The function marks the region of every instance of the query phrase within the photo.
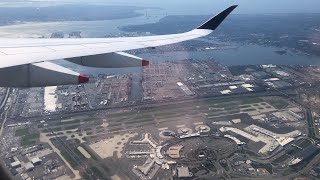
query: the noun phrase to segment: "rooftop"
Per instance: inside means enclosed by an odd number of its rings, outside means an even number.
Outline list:
[[[191,174],[190,173],[188,167],[177,167],[178,175],[178,177],[182,178],[185,177],[190,177],[193,175]]]

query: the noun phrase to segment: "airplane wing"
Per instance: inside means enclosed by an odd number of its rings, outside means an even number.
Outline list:
[[[154,47],[176,43],[185,41],[205,36],[214,31],[222,22],[237,6],[235,5],[228,8],[192,31],[178,34],[139,37],[102,38],[59,39],[0,39],[0,86],[29,87],[57,85],[85,83],[89,81],[88,77],[50,62],[50,60],[54,60],[63,59],[83,66],[109,68],[147,66],[149,62],[138,57],[122,52],[129,50]]]

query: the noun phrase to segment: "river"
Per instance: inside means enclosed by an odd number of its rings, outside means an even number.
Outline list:
[[[308,56],[301,54],[297,54],[290,52],[284,54],[280,54],[275,51],[284,51],[284,49],[276,47],[269,47],[257,45],[250,44],[246,44],[228,43],[222,43],[230,45],[237,46],[238,48],[225,49],[219,50],[191,51],[173,51],[162,53],[157,52],[137,54],[137,55],[152,61],[165,61],[187,59],[191,59],[204,60],[213,59],[223,64],[228,66],[233,65],[266,64],[285,65],[315,65],[320,64],[320,57],[314,56]],[[218,42],[215,41],[215,43],[221,43],[223,42]]]

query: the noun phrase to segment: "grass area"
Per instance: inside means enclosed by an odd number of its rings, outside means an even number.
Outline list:
[[[76,124],[76,125],[65,126],[64,128],[65,130],[76,129],[80,127],[80,124]]]
[[[238,100],[242,103],[240,104],[251,104],[263,102],[263,99],[262,99],[258,97],[243,97],[241,98],[236,99],[234,100]]]
[[[242,109],[243,112],[247,112],[256,111],[256,109],[252,108],[248,108],[250,109]]]
[[[253,65],[241,66],[236,65],[234,66],[229,66],[228,68],[232,74],[232,75],[236,76],[244,74],[248,74],[248,71],[245,70],[250,69],[251,69],[255,71],[259,71],[262,69],[258,66]]]
[[[35,145],[36,144],[36,140],[32,140],[23,138],[24,139],[21,139],[20,145],[23,146],[28,146]]]
[[[107,177],[111,177],[112,173],[111,175],[108,170],[108,173],[101,164],[97,164],[97,165],[92,166],[89,168],[81,175],[83,179],[87,180],[98,179],[111,179],[109,178],[105,178]]]
[[[250,164],[254,167],[253,168],[257,169],[260,168],[265,168],[271,175],[273,171],[272,165],[270,164],[262,164],[254,162],[255,163]]]
[[[239,108],[251,108],[251,105],[240,105]]]
[[[37,127],[40,128],[44,128],[44,125],[42,124],[38,124]]]
[[[148,123],[143,123],[143,125],[139,126],[141,125],[137,126],[136,127],[146,126],[151,125],[156,125],[156,123],[154,122],[146,122]],[[162,121],[159,123],[163,122],[165,121]]]
[[[238,107],[240,106],[235,106],[231,105],[226,107],[225,106],[224,110],[229,111],[236,109],[240,108]]]
[[[206,116],[208,117],[217,116],[221,116],[226,115],[235,114],[240,112],[240,110],[236,109],[228,111],[218,111],[208,112]]]
[[[290,155],[284,154],[283,155],[273,161],[273,163],[279,164],[282,163],[292,157],[288,156]]]
[[[202,101],[188,102],[173,104],[166,105],[141,109],[139,111],[117,112],[109,113],[107,116],[110,121],[120,123],[118,122],[127,121],[130,117],[129,125],[137,122],[150,121],[153,119],[153,115],[160,119],[171,118],[183,115],[191,111],[196,109],[200,112],[207,112],[209,107],[216,108],[224,108],[225,110],[229,110],[236,114],[240,110],[234,110],[239,108],[240,104],[242,107],[252,107],[248,105],[242,105],[243,104],[250,104],[263,102],[262,98],[254,97],[239,97],[241,98],[219,99],[205,99]],[[200,108],[196,108],[198,105]],[[230,113],[229,111],[225,113]]]
[[[241,97],[237,98],[223,99],[216,100],[213,100],[209,101],[209,102],[217,104],[219,103],[220,104],[225,104],[225,106],[235,105],[236,106],[251,104],[263,102],[263,99],[262,99],[258,97]]]
[[[99,177],[103,179],[104,178],[105,178],[103,173],[102,173],[98,167],[93,166],[93,167],[90,168],[91,170],[94,174],[94,175]]]
[[[28,146],[36,144],[36,143],[39,138],[40,134],[39,133],[35,133],[33,134],[29,134],[22,137],[20,143],[21,146]]]
[[[104,170],[105,173],[110,174],[111,172],[108,166],[107,168],[107,165],[103,164],[102,163],[100,167]]]
[[[282,99],[278,98],[279,99],[269,99],[265,101],[267,102],[275,108],[277,109],[281,109],[286,108],[289,104],[288,102]]]
[[[224,163],[220,163],[221,166],[227,171],[229,171],[230,170],[228,164]]]
[[[39,133],[35,133],[33,134],[32,134],[25,136],[26,138],[31,139],[37,139],[41,136],[40,135]]]
[[[110,132],[119,131],[124,129],[121,128],[112,128],[114,129],[109,129]]]
[[[29,132],[29,128],[22,128],[24,129],[19,129],[15,131],[15,136],[17,137],[21,137],[20,144],[22,146],[28,146],[36,144],[37,140],[38,141],[40,134],[38,133],[34,133],[30,134]]]
[[[111,127],[122,126],[122,123],[118,123],[114,122],[116,123],[110,123],[109,122],[108,127]]]
[[[156,115],[157,120],[158,119],[163,119],[172,118],[181,117],[187,114],[185,113],[187,112],[178,112],[174,113],[170,113],[168,114]]]
[[[298,149],[300,148],[294,147],[293,146],[291,147],[287,150],[286,151],[287,154],[291,156],[293,156],[302,150]]]
[[[234,102],[230,102],[228,103],[223,103],[215,104],[217,103],[213,104],[209,104],[208,107],[211,108],[209,107],[214,108],[225,108],[223,109],[233,107],[237,107],[240,105],[238,103]]]
[[[64,125],[77,124],[81,123],[80,122],[80,120],[74,120],[72,121],[60,122]]]
[[[109,118],[115,118],[119,117],[122,118],[126,116],[132,116],[133,114],[134,113],[130,111],[128,112],[122,112],[118,113],[120,112],[112,113],[110,113],[106,116]]]
[[[137,119],[128,121],[126,124],[131,124],[144,122],[153,121],[153,118],[146,118],[142,119]]]
[[[77,167],[77,163],[67,152],[63,151],[61,151],[61,154],[64,158],[70,165],[71,167],[76,168]]]
[[[298,146],[304,149],[306,148],[312,144],[309,140],[303,140]]]
[[[58,131],[62,131],[62,128],[60,127],[54,127],[56,128],[52,128],[52,131],[55,131],[53,132]]]
[[[288,169],[287,169],[281,174],[284,176],[286,176],[296,172],[296,171],[290,168]]]
[[[16,137],[28,135],[29,133],[29,128],[25,128],[21,129],[17,129],[15,132],[15,135]]]
[[[80,120],[71,120],[73,121],[59,122],[55,122],[49,124],[52,126],[63,126],[68,125],[79,124],[80,122]]]
[[[240,149],[235,152],[237,153],[248,154],[249,155],[257,157],[261,157],[256,153],[247,149]]]
[[[88,145],[81,145],[81,147],[82,147],[90,154],[92,159],[96,161],[99,161],[100,160],[99,155],[94,152]]]

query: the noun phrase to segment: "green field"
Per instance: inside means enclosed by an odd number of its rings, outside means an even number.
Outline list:
[[[293,156],[302,150],[298,149],[300,148],[294,147],[293,146],[291,147],[290,148],[286,150],[286,153],[291,156]]]
[[[302,141],[298,146],[302,148],[303,149],[304,149],[311,145],[312,143],[311,144],[310,140],[307,140],[306,139],[302,140]]]
[[[69,155],[70,154],[64,151],[61,151],[61,154],[64,158],[70,165],[71,167],[76,168],[77,166],[77,162]]]
[[[29,134],[29,128],[25,128],[21,129],[17,129],[15,132],[15,136],[17,137],[27,135]]]
[[[286,108],[289,104],[288,102],[282,99],[278,99],[280,98],[276,99],[269,99],[265,101],[267,102],[275,108],[277,109],[281,109]]]
[[[271,175],[273,171],[272,165],[270,164],[262,164],[255,162],[251,164],[255,169],[261,168],[265,168]]]
[[[100,159],[99,155],[94,152],[88,145],[81,145],[81,147],[82,147],[90,154],[92,159],[98,161]]]
[[[292,157],[288,156],[290,155],[284,154],[283,155],[276,159],[271,163],[274,163],[278,164],[282,163]]]
[[[76,129],[80,127],[80,124],[76,124],[76,125],[65,126],[64,129],[65,130],[67,130]]]
[[[63,126],[68,125],[79,124],[80,122],[80,120],[71,120],[73,121],[69,120],[71,121],[61,122],[62,121],[50,123],[51,126]]]
[[[38,133],[35,133],[33,134],[24,135],[21,139],[20,144],[22,146],[28,146],[36,144],[37,140],[38,141],[40,134]]]
[[[17,129],[15,132],[15,136],[17,137],[21,137],[20,144],[22,146],[27,146],[36,144],[37,140],[38,141],[40,134],[38,133],[31,133],[29,132],[29,128],[24,128],[22,129]]]
[[[243,66],[236,65],[234,66],[229,66],[228,68],[232,74],[232,75],[236,76],[244,74],[248,74],[248,71],[246,70],[251,69],[255,71],[260,71],[261,69],[261,67],[253,65],[249,65]]]
[[[54,127],[56,128],[52,128],[52,131],[56,132],[57,131],[62,131],[62,128],[60,127]]]
[[[108,121],[112,124],[125,123],[125,124],[146,123],[151,123],[156,119],[160,122],[164,122],[173,120],[178,117],[182,117],[187,114],[191,115],[195,115],[197,113],[205,113],[209,116],[218,116],[232,114],[240,113],[240,107],[245,108],[251,108],[246,111],[254,111],[249,104],[259,103],[263,102],[263,99],[256,97],[238,97],[240,98],[220,99],[216,99],[212,98],[194,101],[195,102],[178,102],[175,104],[171,104],[145,108],[133,111],[121,112],[113,112],[108,114],[107,117]]]
[[[241,111],[245,112],[249,112],[257,110],[253,108],[249,108],[251,109],[244,109]]]

